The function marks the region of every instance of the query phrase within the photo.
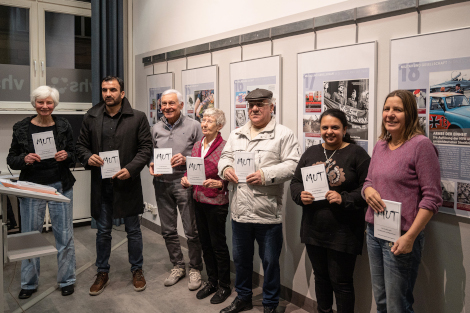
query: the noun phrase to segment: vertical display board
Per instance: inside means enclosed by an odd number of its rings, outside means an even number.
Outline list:
[[[390,90],[403,89],[411,91],[416,97],[419,117],[427,135],[438,149],[441,174],[441,181],[442,195],[444,202],[439,211],[465,217],[470,217],[470,105],[468,97],[470,96],[470,41],[464,38],[470,38],[470,28],[454,30],[395,39],[391,39]]]
[[[281,94],[281,86],[280,82],[281,72],[281,59],[280,55],[232,63],[230,65],[231,99],[231,128],[232,130],[243,126],[249,120],[247,103],[244,98],[248,93],[257,88],[267,89],[273,92],[273,98],[274,110],[273,115],[278,123],[280,122]]]
[[[354,140],[370,154],[373,148],[375,133],[375,103],[377,55],[377,46],[376,42],[365,43],[300,53],[298,55],[298,110],[299,140],[303,146],[304,150],[313,145],[322,143],[320,132],[320,122],[319,118],[322,112],[330,108],[336,108],[342,110],[347,116],[349,127],[348,132]]]
[[[161,111],[161,96],[164,91],[174,88],[174,73],[164,73],[162,74],[151,75],[147,76],[147,94],[148,92],[147,116],[149,121],[149,125],[152,126],[157,123],[157,121],[164,115]]]
[[[192,69],[182,71],[182,85],[184,101],[184,111],[187,116],[200,121],[202,118],[204,111],[209,108],[218,107],[218,69],[217,65],[210,66]]]

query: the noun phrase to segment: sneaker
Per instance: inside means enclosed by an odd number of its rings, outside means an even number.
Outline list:
[[[142,291],[146,289],[146,281],[143,274],[143,270],[142,269],[138,269],[132,272],[133,276],[133,280],[134,290],[137,291]]]
[[[201,275],[199,270],[192,268],[189,272],[189,278],[188,287],[191,291],[199,289],[201,285]]]
[[[236,297],[232,303],[227,307],[221,310],[220,313],[235,313],[243,311],[251,310],[253,307],[252,303],[251,301],[247,302],[242,300],[237,297]]]
[[[231,295],[231,291],[232,291],[230,287],[225,287],[219,286],[218,290],[217,291],[210,301],[211,304],[218,304],[222,303]]]
[[[185,277],[186,273],[185,269],[177,266],[173,266],[175,267],[172,269],[170,274],[168,278],[166,280],[165,278],[164,285],[167,286],[171,286],[177,283],[181,278]]]
[[[110,280],[109,281],[108,273],[104,272],[98,272],[96,276],[95,282],[93,284],[90,288],[89,294],[93,296],[99,295],[100,294],[104,291],[104,288],[108,285]]]
[[[218,287],[211,282],[209,280],[208,282],[204,282],[202,289],[197,292],[196,297],[198,299],[203,299],[216,292]]]

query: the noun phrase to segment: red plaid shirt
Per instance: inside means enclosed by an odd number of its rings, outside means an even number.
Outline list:
[[[222,181],[223,185],[222,189],[212,188],[208,188],[201,186],[193,186],[193,197],[196,201],[213,205],[221,205],[226,204],[229,202],[227,189],[228,181],[222,180],[218,175],[218,170],[217,166],[223,149],[226,143],[223,139],[219,132],[204,158],[204,162],[206,179],[212,179]],[[193,157],[201,157],[202,146],[204,139],[203,137],[202,140],[194,144],[191,155]]]

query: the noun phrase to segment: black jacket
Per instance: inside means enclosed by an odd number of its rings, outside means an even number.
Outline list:
[[[143,213],[143,198],[140,174],[145,165],[147,165],[152,154],[152,143],[149,124],[146,115],[142,112],[132,108],[127,98],[123,98],[122,103],[122,112],[119,118],[115,132],[116,149],[119,151],[119,155],[121,168],[126,168],[129,172],[131,176],[128,180],[123,180],[113,179],[113,186],[114,196],[113,205],[113,218],[120,218],[134,216]],[[94,154],[99,154],[102,150],[102,128],[105,105],[103,101],[93,107],[85,114],[77,144],[77,155],[80,161],[86,168],[91,170],[91,213],[93,218],[98,219],[101,211],[101,184],[102,180],[101,173],[101,167],[88,166],[88,159]]]
[[[73,133],[72,128],[67,119],[53,115],[52,117],[55,123],[57,131],[57,139],[58,143],[57,147],[57,151],[65,150],[68,154],[68,158],[64,161],[58,162],[61,183],[64,191],[68,190],[74,186],[75,179],[70,170],[69,167],[76,162],[75,149],[73,139]],[[16,123],[13,127],[13,138],[7,159],[7,163],[13,170],[21,170],[19,179],[24,181],[31,167],[31,166],[26,165],[24,159],[27,154],[35,152],[29,150],[28,144],[29,128],[31,121],[35,116],[30,116]]]

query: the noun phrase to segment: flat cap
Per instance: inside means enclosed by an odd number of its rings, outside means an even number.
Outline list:
[[[246,95],[245,100],[248,101],[261,101],[267,99],[272,99],[273,93],[270,91],[265,89],[261,89],[257,88]]]

